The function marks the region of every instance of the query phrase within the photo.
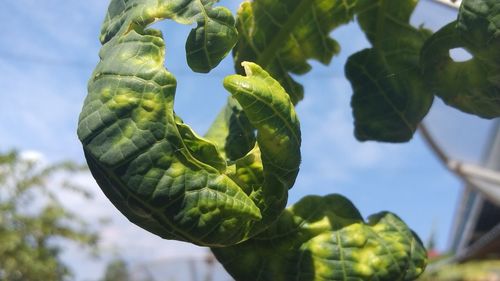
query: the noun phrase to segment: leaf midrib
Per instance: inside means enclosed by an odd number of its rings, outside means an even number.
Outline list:
[[[299,4],[296,7],[291,15],[287,20],[285,24],[281,27],[278,33],[274,36],[270,43],[260,55],[257,59],[256,63],[265,69],[273,62],[275,58],[273,58],[278,52],[279,48],[285,40],[291,34],[295,27],[300,21],[299,19],[307,13],[305,12],[310,5],[312,6],[315,0],[301,0]]]
[[[380,53],[380,58],[382,63],[389,73],[394,73],[392,70],[393,68],[390,63],[387,59],[386,55],[387,55],[382,43],[384,38],[379,34],[384,34],[385,26],[385,22],[387,15],[387,9],[388,2],[384,0],[380,0],[378,5],[375,4],[374,7],[377,11],[376,33],[374,42],[372,42],[373,48],[376,52]],[[385,91],[381,89],[381,94],[384,99],[393,109],[396,113],[406,125],[411,132],[414,128],[404,114],[404,112],[400,111],[396,105],[392,102],[391,98],[387,96]],[[394,83],[391,83],[392,86],[400,92],[400,86]],[[392,18],[389,13],[389,20],[397,22],[396,20]],[[399,23],[403,26],[407,26],[409,24],[403,24]],[[370,75],[367,73],[368,77]]]

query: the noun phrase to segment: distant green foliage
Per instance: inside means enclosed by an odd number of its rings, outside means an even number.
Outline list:
[[[90,169],[104,193],[130,221],[159,236],[211,247],[226,268],[236,279],[257,281],[278,280],[314,281],[319,280],[413,280],[424,270],[426,262],[425,250],[417,236],[395,215],[382,212],[365,222],[351,203],[341,196],[308,197],[286,210],[288,191],[294,185],[300,166],[301,130],[294,106],[304,97],[303,88],[291,75],[309,73],[311,59],[327,65],[340,49],[339,43],[329,36],[333,29],[356,18],[372,46],[351,56],[346,65],[346,75],[353,87],[352,105],[355,121],[355,134],[358,139],[397,142],[409,141],[430,107],[435,94],[447,100],[439,79],[440,59],[427,55],[437,49],[428,45],[431,31],[411,26],[410,19],[418,0],[256,0],[242,3],[235,20],[227,8],[215,7],[216,0],[112,0],[102,28],[100,60],[89,82],[89,92],[80,115],[78,131]],[[173,111],[177,80],[164,66],[165,46],[162,33],[148,25],[165,18],[183,24],[197,24],[188,37],[186,44],[187,63],[194,72],[210,72],[232,49],[236,74],[224,78],[224,87],[232,94],[204,138],[196,133]],[[462,45],[475,56],[474,67],[445,70],[462,76],[449,75],[445,84],[464,83],[465,92],[472,85],[481,85],[480,90],[469,95],[475,103],[475,97],[488,96],[468,110],[463,106],[465,95],[459,92],[451,105],[484,117],[500,116],[498,53],[499,4],[497,0],[465,0],[456,26]],[[476,82],[454,81],[471,71]]]
[[[440,266],[435,270],[430,271],[426,273],[420,278],[417,280],[422,281],[489,281],[500,280],[500,260],[484,260],[480,261],[471,261],[459,264],[448,264]]]
[[[17,281],[52,281],[67,280],[71,275],[71,271],[60,258],[61,250],[58,239],[62,238],[67,241],[95,249],[97,234],[89,230],[87,226],[78,215],[67,210],[58,200],[56,194],[59,188],[65,188],[80,193],[84,196],[90,196],[82,189],[69,182],[60,186],[53,184],[56,183],[54,176],[60,175],[66,178],[71,174],[83,169],[70,162],[44,166],[36,161],[21,158],[17,152],[0,153],[0,280]]]
[[[117,258],[112,260],[111,260],[108,264],[105,270],[103,278],[98,281],[133,281],[131,278],[127,263],[122,259]]]
[[[128,263],[124,259],[116,257],[111,260],[107,265],[102,278],[97,281],[156,281],[153,277],[149,275],[143,277],[135,276],[131,270]]]

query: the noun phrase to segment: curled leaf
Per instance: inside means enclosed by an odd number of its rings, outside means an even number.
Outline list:
[[[294,109],[284,89],[268,74],[254,63],[245,63],[247,76],[231,76],[226,79],[225,85],[240,102],[242,110],[250,116],[250,121],[257,131],[256,152],[235,161],[226,161],[224,147],[219,147],[217,143],[198,135],[173,112],[176,78],[163,67],[166,52],[161,32],[146,27],[157,19],[170,18],[182,23],[204,20],[206,16],[226,16],[221,8],[211,10],[212,1],[132,1],[113,0],[103,27],[101,58],[89,82],[88,93],[79,121],[78,132],[90,170],[104,193],[129,220],[143,228],[164,238],[186,241],[200,245],[220,246],[238,243],[261,231],[277,218],[286,204],[288,189],[293,185],[300,162],[300,128]],[[209,61],[219,61],[221,55],[232,47],[232,43],[215,36],[212,43],[205,47],[217,49],[208,53],[212,59],[202,63],[209,68],[214,67]],[[263,119],[255,114],[256,103],[273,115]],[[254,170],[262,174],[249,185],[247,173]],[[214,28],[222,22],[206,23]],[[244,100],[253,100],[249,105]],[[289,160],[285,155],[293,155]],[[225,27],[220,27],[224,34]]]
[[[224,86],[240,104],[249,121],[257,131],[257,147],[248,153],[253,161],[248,162],[248,159],[236,162],[236,173],[233,177],[242,179],[240,167],[246,162],[243,166],[260,166],[259,161],[261,161],[263,182],[260,184],[254,180],[252,184],[252,197],[259,207],[263,215],[263,221],[257,224],[254,234],[264,229],[277,218],[286,205],[288,189],[292,187],[298,174],[301,158],[300,149],[301,139],[300,126],[292,102],[282,86],[257,64],[246,62],[242,63],[247,76],[232,75],[225,78]],[[256,173],[255,178],[262,177]]]

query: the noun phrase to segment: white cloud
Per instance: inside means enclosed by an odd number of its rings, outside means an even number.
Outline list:
[[[23,150],[25,151],[21,151],[20,155],[19,155],[22,160],[33,162],[43,162],[45,159],[44,155],[41,152],[33,150]]]

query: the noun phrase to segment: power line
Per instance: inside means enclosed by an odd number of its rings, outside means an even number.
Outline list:
[[[98,62],[97,60],[93,63],[86,61],[71,60],[64,58],[57,58],[45,56],[40,56],[28,54],[22,54],[11,52],[7,52],[0,50],[0,60],[3,59],[15,62],[34,64],[50,67],[65,67],[86,70],[92,70]],[[167,69],[175,75],[186,76],[202,75],[203,76],[218,78],[222,78],[235,73],[229,71],[225,72],[221,71],[213,71],[208,74],[201,74],[190,71],[188,68],[172,68],[168,67]],[[297,77],[304,77],[308,79],[331,79],[335,77],[340,77],[340,75],[336,75],[332,70],[332,73],[311,73],[303,75],[297,75]]]

